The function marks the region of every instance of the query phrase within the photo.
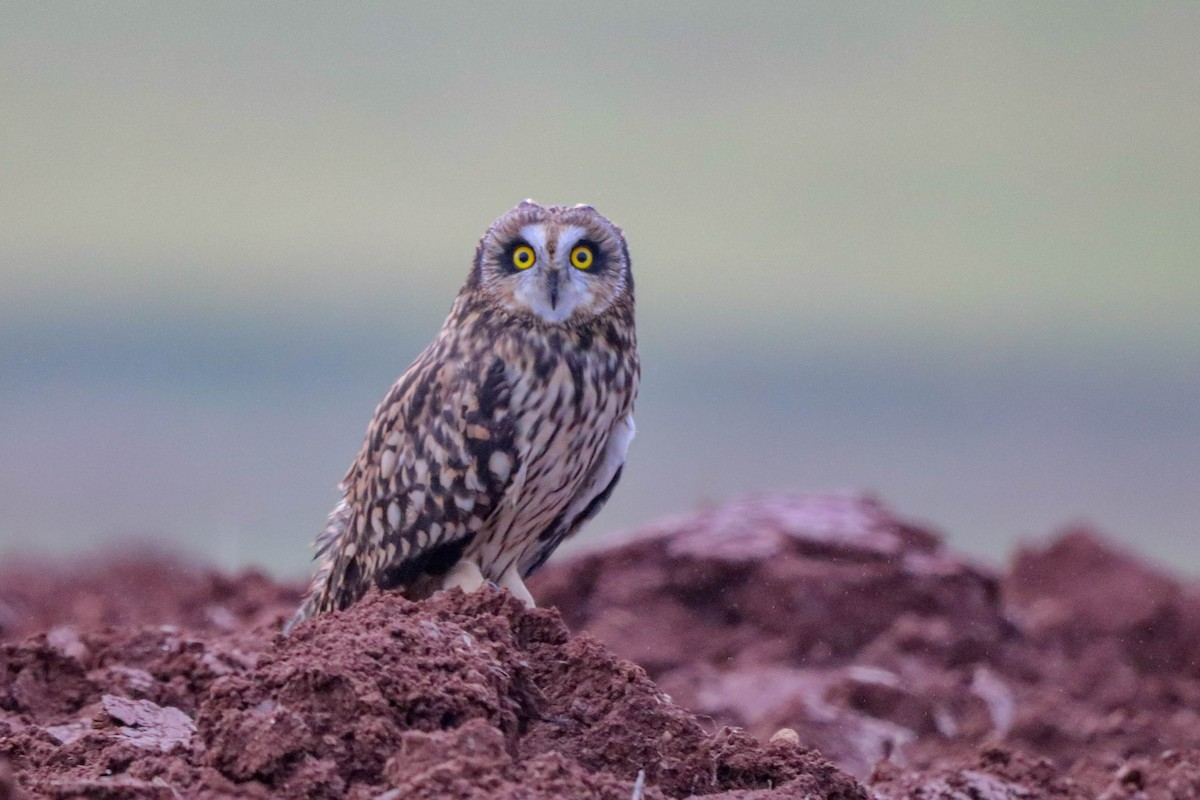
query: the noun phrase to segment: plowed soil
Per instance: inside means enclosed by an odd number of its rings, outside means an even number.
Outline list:
[[[778,496],[743,499],[646,528],[605,549],[549,566],[531,584],[543,608],[527,611],[503,592],[443,593],[419,604],[377,593],[345,612],[315,618],[284,639],[279,628],[298,602],[301,584],[279,584],[255,572],[224,576],[168,557],[140,554],[61,566],[10,563],[0,568],[0,798],[685,798],[1200,798],[1200,589],[1154,569],[1086,531],[1067,531],[1047,544],[1020,551],[1001,573],[948,552],[935,532],[895,517],[869,498]]]

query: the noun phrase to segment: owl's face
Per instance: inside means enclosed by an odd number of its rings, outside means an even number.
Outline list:
[[[627,249],[621,230],[589,206],[544,206],[526,200],[495,221],[478,245],[474,270],[467,286],[488,294],[494,304],[519,317],[531,317],[545,324],[576,324],[601,315],[615,303],[632,299],[632,280]]]

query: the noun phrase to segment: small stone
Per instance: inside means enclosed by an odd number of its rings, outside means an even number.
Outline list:
[[[770,736],[769,743],[778,743],[780,742],[794,745],[798,745],[800,741],[799,735],[794,729],[785,727],[780,729]]]

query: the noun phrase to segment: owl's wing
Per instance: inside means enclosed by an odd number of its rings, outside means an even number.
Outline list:
[[[507,413],[511,392],[503,360],[490,355],[475,363],[451,356],[436,341],[401,377],[377,409],[362,450],[342,483],[345,495],[317,543],[322,564],[297,621],[318,612],[347,607],[374,585],[384,588],[413,586],[428,576],[444,574],[460,557],[466,546],[499,507],[519,469],[519,456],[514,441],[514,419]]]

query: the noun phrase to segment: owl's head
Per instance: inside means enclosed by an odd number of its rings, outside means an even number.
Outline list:
[[[527,199],[495,221],[480,241],[467,289],[485,294],[493,307],[501,307],[511,314],[545,324],[581,324],[617,306],[632,305],[633,283],[627,247],[620,229],[589,206],[543,206]]]

